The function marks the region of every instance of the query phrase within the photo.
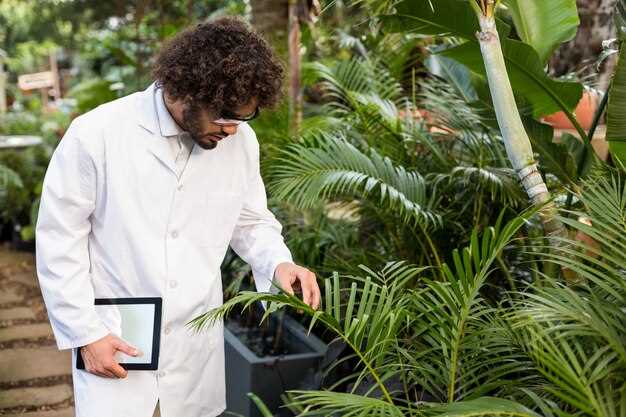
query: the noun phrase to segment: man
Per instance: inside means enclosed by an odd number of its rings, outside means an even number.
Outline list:
[[[185,323],[223,302],[220,266],[229,244],[251,266],[257,291],[269,291],[272,279],[291,294],[300,289],[304,302],[317,310],[321,297],[314,273],[294,263],[281,234],[282,226],[268,209],[264,185],[260,175],[259,144],[253,130],[245,121],[256,116],[260,108],[273,106],[280,98],[283,70],[267,43],[237,18],[224,18],[190,28],[167,43],[158,55],[153,73],[156,82],[143,91],[109,102],[75,119],[55,150],[45,177],[36,232],[38,277],[59,350],[71,348],[76,412],[77,417],[149,417],[160,412],[163,417],[214,417],[225,409],[223,321],[197,335]],[[117,350],[130,355],[141,354],[111,331],[114,326],[94,309],[94,297],[163,297],[161,340],[158,371],[125,371],[113,358]],[[79,351],[87,369],[77,370],[75,364]]]

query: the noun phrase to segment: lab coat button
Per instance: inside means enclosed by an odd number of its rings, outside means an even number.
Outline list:
[[[177,285],[177,281],[175,280],[171,280],[169,284],[170,286],[170,288],[175,288]]]
[[[171,328],[168,326],[166,326],[164,332],[165,334],[169,334],[171,332]]]
[[[176,238],[178,237],[178,232],[175,230],[171,232],[171,237],[175,239]]]
[[[177,187],[178,190],[181,190],[183,187],[182,183],[181,185],[180,183]]]
[[[165,374],[165,372],[163,371],[159,371],[158,374],[159,377],[163,377]]]

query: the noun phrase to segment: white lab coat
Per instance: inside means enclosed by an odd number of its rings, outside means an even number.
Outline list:
[[[36,228],[36,256],[38,277],[58,348],[72,350],[72,371],[77,417],[151,417],[158,397],[162,417],[214,417],[226,409],[223,321],[197,335],[184,323],[223,303],[220,266],[229,244],[252,268],[258,292],[269,291],[275,268],[280,262],[293,262],[281,234],[282,227],[268,208],[259,163],[259,145],[255,133],[247,123],[241,123],[236,134],[222,140],[215,149],[207,150],[195,145],[179,181],[168,139],[162,136],[155,113],[152,84],[147,89],[104,104],[74,120],[52,156],[45,178]],[[158,371],[129,371],[126,379],[104,378],[75,368],[77,348],[105,336],[115,326],[93,308],[94,297],[163,297],[163,314]]]

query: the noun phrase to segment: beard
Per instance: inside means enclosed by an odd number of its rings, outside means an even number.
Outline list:
[[[200,109],[197,105],[191,104],[184,108],[182,114],[185,132],[193,139],[193,141],[202,148],[207,150],[214,149],[218,144],[218,142],[212,140],[204,141],[200,138],[203,136],[199,122],[199,117]]]

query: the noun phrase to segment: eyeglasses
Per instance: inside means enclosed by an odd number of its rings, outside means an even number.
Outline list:
[[[248,116],[240,117],[235,114],[228,111],[222,111],[222,117],[213,121],[213,123],[220,125],[238,125],[245,121],[249,121],[259,116],[260,111],[258,106],[253,113]]]

